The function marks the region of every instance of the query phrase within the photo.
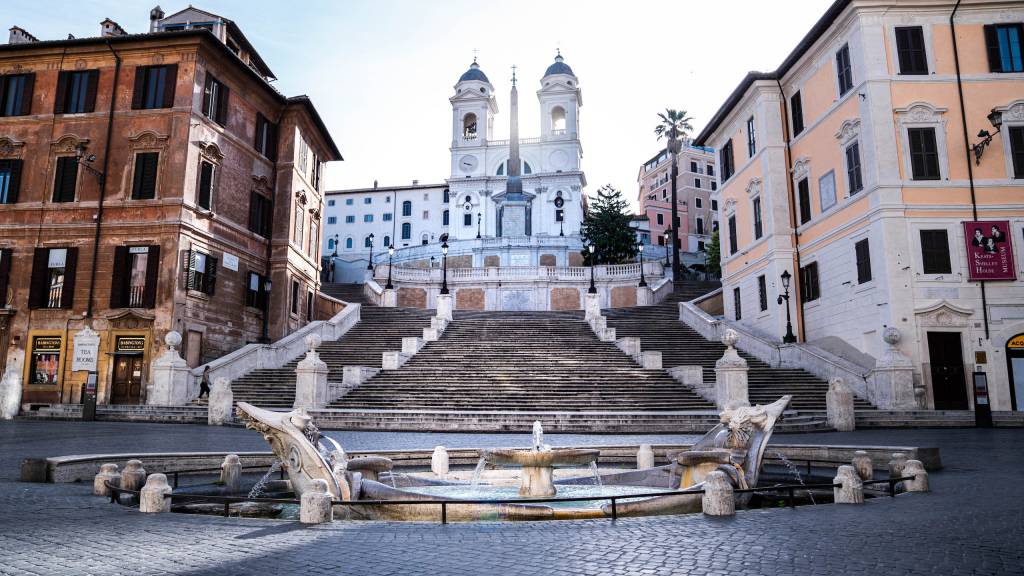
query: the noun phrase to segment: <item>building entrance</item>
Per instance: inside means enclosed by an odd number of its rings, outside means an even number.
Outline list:
[[[1019,411],[1024,411],[1024,334],[1018,334],[1009,340],[1006,346],[1012,410]]]
[[[969,408],[967,394],[961,342],[961,334],[957,332],[927,332],[930,363],[930,370],[934,401],[936,410],[965,410]]]
[[[143,357],[139,355],[131,355],[115,354],[114,370],[110,403],[115,404],[139,404],[141,400],[143,363]]]

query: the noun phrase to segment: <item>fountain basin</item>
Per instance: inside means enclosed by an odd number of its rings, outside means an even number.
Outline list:
[[[482,451],[481,456],[486,462],[503,466],[520,466],[522,470],[519,495],[523,497],[553,497],[557,492],[553,480],[553,468],[557,466],[582,466],[594,464],[600,453],[598,449],[559,449],[540,450],[512,449],[491,449]]]

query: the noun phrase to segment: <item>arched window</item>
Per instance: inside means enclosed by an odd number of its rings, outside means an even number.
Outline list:
[[[477,116],[473,113],[467,113],[463,118],[463,137],[468,140],[476,139],[477,135]]]
[[[412,215],[412,202],[407,200],[402,203],[402,215],[407,217]]]
[[[522,169],[521,173],[524,175],[532,174],[532,168],[527,161],[522,161]],[[504,176],[505,172],[508,161],[507,160],[499,166],[496,175],[499,176]]]
[[[448,211],[447,209],[443,211],[443,225],[447,226],[448,224],[449,226],[449,209]]]
[[[450,192],[448,188],[443,189],[443,203],[449,203],[450,201]]]
[[[353,240],[351,237],[347,237],[345,243],[345,248],[351,250],[353,247]]]
[[[429,235],[425,232],[421,237],[421,241],[422,245],[427,245],[429,242]]]
[[[387,248],[391,246],[391,243],[390,236],[386,235],[383,240],[383,245],[386,249]]]
[[[372,244],[372,241],[369,235],[364,238],[364,247],[366,248],[370,248]]]
[[[334,248],[334,240],[330,238],[329,237],[327,244],[327,249],[330,250]]]
[[[564,131],[566,127],[566,110],[560,106],[555,106],[551,112],[551,129],[557,131]]]
[[[402,224],[401,239],[406,240],[411,239],[411,224],[407,222]]]

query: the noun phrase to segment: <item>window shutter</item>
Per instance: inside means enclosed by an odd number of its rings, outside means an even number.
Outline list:
[[[266,119],[261,113],[257,113],[254,146],[257,151],[263,152],[262,146],[261,146],[266,125]]]
[[[99,74],[99,70],[90,70],[88,72],[85,103],[85,112],[94,112],[98,87]]]
[[[146,282],[143,297],[143,306],[146,308],[155,308],[156,304],[157,286],[159,270],[160,250],[160,245],[150,245],[148,249],[146,276]]]
[[[230,90],[226,85],[222,84],[220,87],[220,92],[217,104],[218,104],[218,108],[216,111],[216,121],[222,126],[226,126],[228,119],[228,106]]]
[[[273,124],[268,124],[268,134],[269,138],[268,143],[268,158],[273,161],[277,161],[277,151],[278,129],[277,125]]]
[[[192,290],[196,289],[195,284],[195,253],[192,249],[185,252],[186,284],[186,290]]]
[[[33,255],[33,265],[30,284],[29,305],[30,309],[45,308],[48,296],[48,287],[47,283],[48,267],[49,249],[45,248],[35,248]]]
[[[0,308],[5,307],[7,302],[7,294],[11,269],[11,262],[13,255],[13,249],[0,249]]]
[[[213,78],[209,73],[207,73],[204,86],[202,108],[202,113],[213,119],[217,119],[210,109],[210,106]]]
[[[142,182],[141,197],[147,199],[155,198],[155,190],[159,157],[159,153],[155,152],[151,152],[142,154]]]
[[[114,255],[111,288],[110,291],[110,308],[121,308],[125,306],[125,297],[127,285],[127,281],[130,275],[130,258],[129,247],[125,246],[116,246]]]
[[[261,235],[270,240],[272,232],[273,202],[269,199],[262,199],[262,212]]]
[[[59,73],[57,86],[55,94],[54,110],[54,114],[63,114],[65,111],[65,105],[67,90],[67,86],[70,74],[70,72],[63,71]]]
[[[31,73],[24,76],[25,80],[23,85],[22,94],[21,108],[18,114],[21,115],[29,115],[31,112],[31,106],[33,94],[35,73]]]
[[[145,81],[148,66],[138,66],[135,68],[134,89],[133,87],[132,109],[141,109],[143,104]]]
[[[75,285],[78,248],[71,247],[67,249],[65,265],[64,285],[62,289],[61,302],[60,307],[64,309],[69,309],[73,307]]]
[[[23,162],[21,159],[8,160],[8,164],[10,171],[10,179],[8,186],[7,203],[10,204],[18,203],[18,195]]]
[[[211,256],[207,256],[207,269],[204,276],[205,280],[205,285],[202,291],[206,294],[211,296],[215,293],[215,289],[217,269],[218,259]]]
[[[168,108],[173,107],[175,93],[177,73],[178,68],[177,64],[169,64],[164,67],[166,72],[164,87],[164,92],[162,102],[164,108]]]
[[[990,68],[990,72],[1002,72],[1001,60],[996,25],[984,25],[984,32],[987,54]]]
[[[260,212],[258,204],[259,200],[258,195],[255,191],[250,191],[249,214],[249,230],[260,234]]]
[[[211,208],[213,165],[207,162],[201,162],[199,189],[197,196],[197,204],[201,207],[207,209]]]
[[[67,202],[74,201],[77,175],[77,159],[73,157],[58,157],[56,166],[53,196],[53,202]]]

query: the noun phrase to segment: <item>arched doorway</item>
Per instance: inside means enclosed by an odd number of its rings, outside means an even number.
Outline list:
[[[1019,411],[1024,411],[1024,332],[1009,339],[1006,345],[1006,352],[1008,368],[1008,378],[1010,386],[1011,402],[1012,410]]]

